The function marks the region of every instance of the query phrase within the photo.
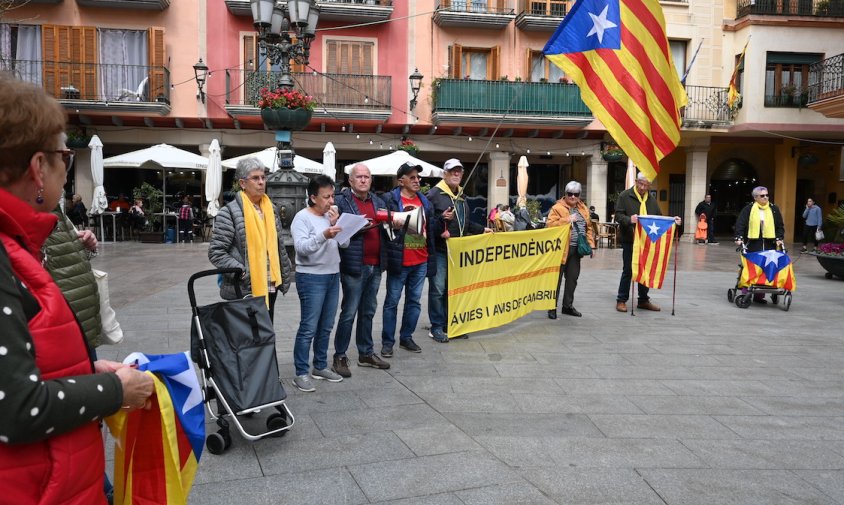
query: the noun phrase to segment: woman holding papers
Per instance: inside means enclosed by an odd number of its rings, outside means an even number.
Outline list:
[[[342,376],[331,370],[327,362],[327,351],[339,299],[340,267],[339,247],[348,247],[348,236],[341,244],[336,240],[343,229],[337,225],[339,213],[334,203],[334,183],[328,176],[320,175],[313,178],[308,185],[308,206],[297,213],[293,220],[291,227],[296,255],[296,285],[300,301],[300,323],[294,343],[294,362],[296,370],[294,385],[303,392],[316,391],[310,378],[334,382],[342,382]],[[308,358],[313,344],[313,369],[309,372]]]
[[[266,297],[271,320],[274,315],[274,306],[279,290],[286,295],[292,280],[292,266],[282,242],[281,223],[273,204],[266,194],[266,182],[265,167],[258,158],[250,157],[239,161],[236,168],[235,177],[241,189],[232,201],[221,208],[215,219],[213,236],[209,247],[208,258],[216,268],[240,268],[243,272],[239,279],[233,274],[223,275],[220,290],[221,297],[228,300],[236,298],[235,283],[240,283],[242,295],[251,294],[257,297]]]

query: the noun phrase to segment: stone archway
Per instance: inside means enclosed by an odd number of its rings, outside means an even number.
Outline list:
[[[751,163],[741,158],[730,158],[721,163],[710,178],[709,191],[717,207],[715,230],[716,235],[728,235],[733,236],[735,223],[738,214],[745,205],[752,200],[750,193],[757,184],[758,179],[757,172]]]

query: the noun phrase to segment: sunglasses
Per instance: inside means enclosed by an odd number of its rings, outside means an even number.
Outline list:
[[[580,195],[580,193],[566,192],[566,195],[570,197],[579,197]]]
[[[757,197],[762,198],[768,198],[769,195],[767,194],[759,194],[761,195],[757,195]]]
[[[72,168],[75,157],[75,151],[71,149],[59,149],[61,150],[46,151],[49,153],[53,153],[60,154],[62,158],[63,163],[65,164],[65,169],[67,173]]]

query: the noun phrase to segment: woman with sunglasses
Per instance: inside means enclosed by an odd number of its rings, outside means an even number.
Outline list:
[[[736,236],[734,241],[738,246],[743,242],[746,246],[747,252],[755,252],[769,250],[775,250],[782,247],[784,234],[784,223],[781,212],[778,207],[770,202],[770,196],[767,188],[760,186],[752,190],[753,202],[744,207],[738,216],[735,227]],[[756,293],[753,300],[756,303],[765,303],[764,294]]]
[[[560,295],[560,285],[565,276],[565,284],[562,301],[561,313],[580,318],[582,314],[573,307],[574,294],[579,276],[581,256],[577,253],[577,241],[579,235],[585,235],[590,246],[594,249],[595,243],[589,210],[580,198],[582,187],[578,181],[570,181],[565,188],[565,196],[556,202],[550,211],[547,221],[547,226],[570,226],[569,240],[563,245],[562,259],[559,274],[556,299],[559,304]],[[556,308],[548,311],[548,319],[557,319],[557,313]],[[594,257],[594,251],[589,256]]]
[[[106,504],[103,482],[105,458],[99,421],[121,409],[142,408],[153,391],[153,378],[126,365],[109,361],[91,361],[91,352],[73,312],[45,268],[42,247],[56,225],[57,217],[51,213],[62,195],[73,153],[65,147],[65,113],[61,105],[39,88],[0,73],[0,329],[0,486],[3,503],[25,504],[49,503],[62,504]]]

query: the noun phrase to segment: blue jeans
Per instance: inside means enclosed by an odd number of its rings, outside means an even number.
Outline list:
[[[387,291],[383,308],[382,343],[383,347],[392,348],[395,342],[395,330],[397,322],[397,310],[402,291],[405,287],[406,289],[401,329],[399,334],[402,341],[411,339],[421,312],[421,305],[420,301],[427,270],[427,263],[409,267],[402,267],[401,273],[397,274],[387,273]]]
[[[341,274],[340,279],[343,295],[341,305],[341,310],[334,339],[335,357],[345,356],[350,343],[352,327],[357,315],[356,338],[356,345],[360,356],[368,356],[373,355],[372,323],[377,307],[377,296],[381,280],[381,271],[379,266],[367,265],[362,265],[361,275],[357,276],[346,274]]]
[[[309,370],[308,359],[312,341],[314,354],[313,364],[315,369],[327,369],[327,351],[339,297],[339,273],[333,274],[310,274],[297,272],[295,276],[297,290],[300,302],[300,324],[295,338],[294,349],[294,361],[297,376],[307,374]]]
[[[428,313],[432,332],[438,329],[444,331],[447,326],[447,273],[448,265],[446,252],[436,251],[437,270],[435,276],[429,279],[428,304]]]
[[[617,295],[617,301],[622,302],[627,302],[629,298],[632,278],[632,267],[633,243],[622,243],[623,255],[623,268]],[[637,284],[638,303],[643,303],[649,301],[649,288],[641,284]]]

